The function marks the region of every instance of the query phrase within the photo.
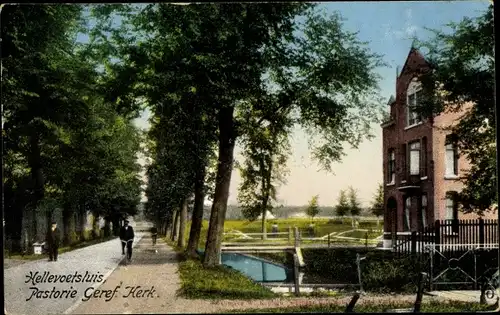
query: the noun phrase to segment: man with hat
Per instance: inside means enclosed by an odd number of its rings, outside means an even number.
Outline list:
[[[60,243],[60,232],[55,221],[53,221],[51,225],[51,227],[47,233],[46,242],[48,246],[49,256],[49,260],[52,261],[57,261],[58,255],[58,250]]]
[[[132,246],[133,240],[135,235],[134,234],[133,228],[129,225],[129,221],[125,219],[124,224],[124,225],[120,230],[120,238],[122,245],[122,255],[126,254],[125,253],[125,244],[127,247],[128,257],[128,260],[130,260],[132,255]]]

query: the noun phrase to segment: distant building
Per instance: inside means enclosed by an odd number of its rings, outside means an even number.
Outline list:
[[[422,71],[429,69],[429,65],[417,49],[411,48],[402,70],[396,81],[396,97],[391,97],[388,104],[390,108],[390,114],[388,118],[381,126],[383,130],[383,159],[385,211],[384,216],[384,247],[390,246],[392,235],[403,232],[418,231],[436,220],[461,219],[477,219],[477,215],[460,213],[454,197],[463,187],[461,177],[470,166],[465,157],[459,154],[456,144],[457,139],[448,131],[443,129],[450,126],[461,118],[468,108],[464,108],[461,112],[442,113],[427,120],[411,109],[419,105],[422,93],[418,78]],[[486,218],[495,214],[489,213]]]

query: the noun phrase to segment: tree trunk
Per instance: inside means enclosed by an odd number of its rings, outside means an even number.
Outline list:
[[[71,223],[72,214],[71,210],[68,206],[64,206],[62,213],[63,227],[63,244],[68,245],[70,244]]]
[[[104,235],[105,237],[109,237],[111,233],[110,232],[110,221],[109,217],[105,217],[104,231]]]
[[[267,212],[267,207],[269,199],[270,182],[271,178],[272,166],[272,158],[269,167],[269,171],[265,171],[265,163],[263,157],[260,161],[260,167],[262,174],[261,182],[263,199],[262,204],[262,228],[261,226],[262,232],[262,240],[267,240],[266,222]]]
[[[172,227],[171,240],[176,242],[178,234],[178,230],[179,212],[180,212],[179,210],[175,210],[175,213]]]
[[[32,231],[33,235],[32,240],[36,240],[39,236],[39,233],[37,225],[37,210],[39,203],[44,197],[44,179],[42,167],[41,162],[41,151],[39,141],[39,137],[38,133],[34,131],[30,138],[30,153],[28,159],[29,166],[31,170],[31,175],[33,183],[33,198],[31,203],[33,216],[32,217]]]
[[[225,218],[230,186],[236,135],[234,128],[233,114],[234,107],[221,109],[219,116],[219,149],[218,164],[215,189],[208,232],[203,263],[205,267],[219,265],[220,252]]]
[[[194,204],[193,209],[191,226],[188,244],[186,249],[186,253],[191,256],[196,257],[197,253],[198,246],[200,238],[203,218],[205,193],[204,187],[206,172],[206,166],[201,166],[203,167],[198,167],[196,175]]]
[[[93,238],[96,239],[100,237],[99,222],[99,215],[95,214],[93,214],[92,230]]]
[[[188,198],[186,197],[183,202],[181,206],[179,217],[179,231],[178,242],[177,244],[179,248],[183,249],[186,245],[185,233],[186,229],[188,210]]]

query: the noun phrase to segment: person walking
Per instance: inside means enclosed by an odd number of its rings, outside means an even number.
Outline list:
[[[128,255],[127,259],[130,260],[132,255],[132,245],[134,237],[135,237],[133,229],[129,224],[129,223],[128,219],[124,221],[124,225],[120,230],[120,238],[122,245],[122,255],[125,255],[125,246],[127,246],[127,249]]]
[[[53,221],[49,230],[47,234],[46,240],[47,246],[48,244],[49,256],[49,261],[57,261],[58,257],[58,251],[60,243],[60,232],[55,221]]]

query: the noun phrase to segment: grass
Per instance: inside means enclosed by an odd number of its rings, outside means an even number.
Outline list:
[[[351,219],[347,218],[343,220],[314,219],[314,225],[315,237],[320,237],[335,232],[339,233],[352,230]],[[288,232],[288,227],[298,227],[304,237],[310,237],[306,232],[308,227],[312,220],[308,218],[303,219],[299,218],[293,219],[275,219],[266,221],[266,230],[270,233],[273,224],[277,224],[280,232]],[[261,221],[258,220],[251,222],[247,220],[226,220],[224,226],[224,231],[227,232],[234,230],[240,231],[244,233],[261,233]],[[208,220],[203,220],[200,239],[199,248],[204,248],[209,224]],[[358,229],[377,229],[376,222],[360,222]],[[365,243],[362,241],[335,239],[331,238],[331,243],[346,244],[353,244]],[[343,234],[343,236],[364,238],[366,232],[362,231],[358,231],[359,235],[355,236],[349,233]],[[185,233],[186,241],[189,237],[190,225],[188,222]],[[278,237],[285,238],[288,236],[283,234]],[[376,238],[378,235],[372,237],[369,234],[369,238]],[[260,241],[259,238],[251,241]],[[248,242],[250,241],[237,240],[239,241]],[[228,241],[229,237],[224,240]],[[270,241],[273,241],[270,236]]]
[[[64,253],[78,249],[97,244],[111,240],[117,238],[117,236],[109,236],[111,237],[97,238],[99,239],[89,240],[71,245],[62,247],[60,247],[58,253],[59,255]],[[46,259],[48,256],[48,254],[35,255],[35,254],[24,255],[18,254],[13,254],[5,257],[8,259],[23,260],[33,261],[35,260]]]
[[[481,305],[477,303],[465,302],[440,302],[432,301],[427,303],[423,303],[421,307],[421,312],[436,313],[461,313],[466,312],[489,311],[495,310],[494,306]],[[344,313],[346,306],[342,305],[331,304],[329,305],[314,305],[294,307],[279,308],[261,309],[233,310],[226,313],[308,313],[313,312],[336,313]],[[354,311],[356,313],[379,313],[386,312],[391,309],[413,309],[413,304],[401,303],[370,304],[366,303],[362,305],[355,306]]]
[[[189,299],[263,299],[276,297],[276,294],[269,289],[260,285],[247,277],[240,272],[225,266],[218,266],[211,268],[206,268],[202,266],[201,259],[186,258],[182,253],[182,249],[176,246],[167,236],[164,240],[175,249],[179,254],[180,261],[179,266],[179,270],[181,281],[181,288],[178,294]]]

